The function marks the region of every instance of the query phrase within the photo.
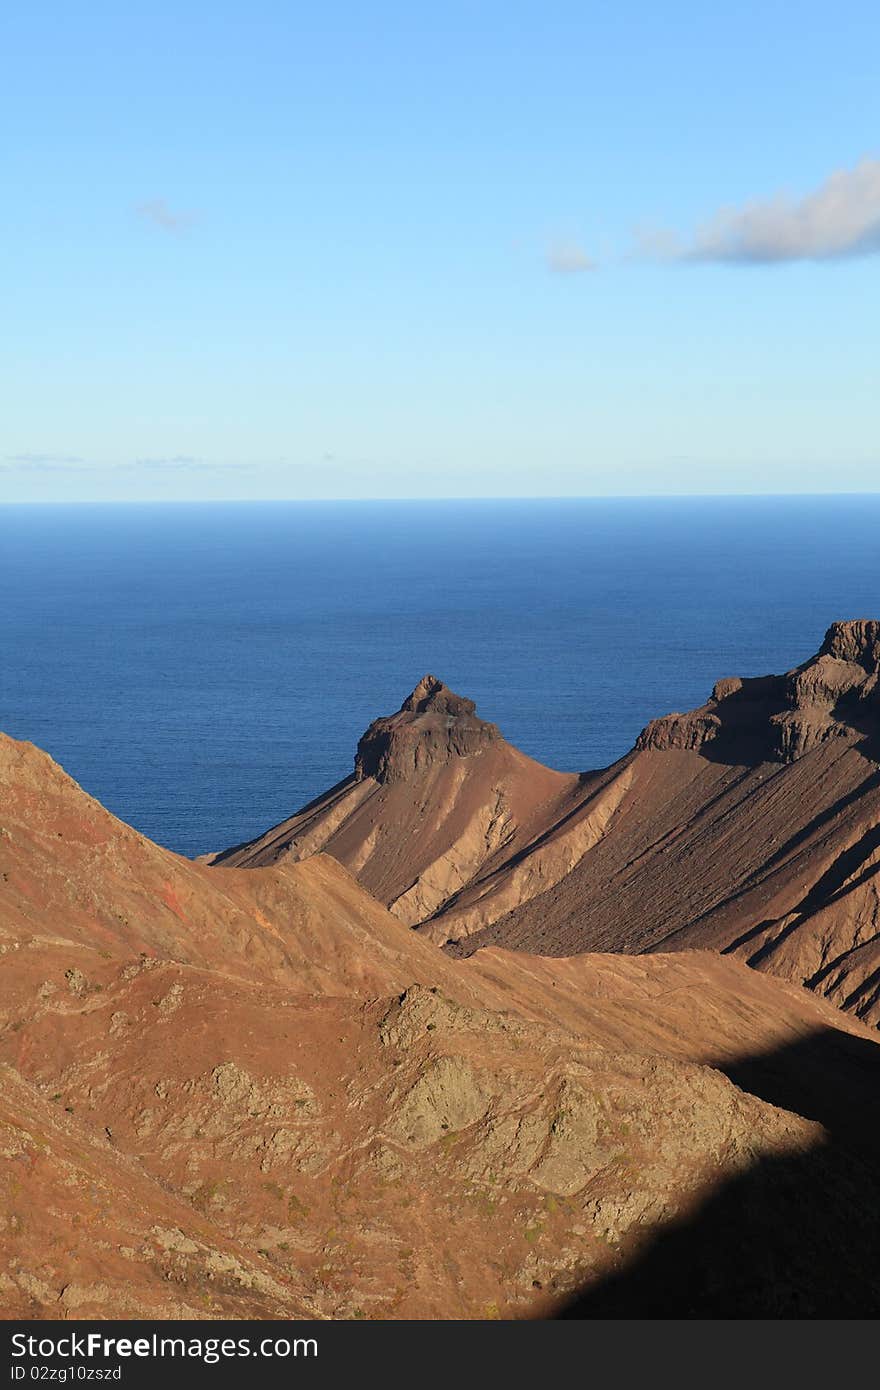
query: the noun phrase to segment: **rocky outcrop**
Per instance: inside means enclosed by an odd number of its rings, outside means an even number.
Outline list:
[[[875,681],[880,659],[880,620],[849,620],[834,622],[827,631],[820,653],[851,664],[861,664],[868,674],[873,673]]]
[[[636,750],[694,749],[731,760],[753,761],[761,757],[790,763],[830,737],[859,741],[880,735],[880,700],[877,693],[880,668],[880,622],[869,620],[836,622],[829,628],[818,654],[784,675],[747,679],[731,678],[717,682],[708,703],[689,714],[674,713],[650,722],[637,741]]]
[[[426,674],[395,714],[375,720],[358,742],[354,775],[256,840],[216,855],[214,865],[256,867],[325,852],[336,858],[407,925],[415,925],[442,912],[453,901],[471,890],[481,898],[494,871],[514,856],[525,853],[553,819],[564,820],[569,803],[580,795],[580,778],[543,767],[507,744],[496,725],[478,718],[474,702],[456,694],[434,676]],[[525,878],[546,885],[570,867],[586,837],[575,832],[561,853],[558,842],[530,862]],[[496,900],[490,892],[494,906],[483,900],[478,917],[482,926],[512,905],[510,894]]]
[[[497,727],[476,717],[474,702],[455,694],[443,682],[429,674],[423,677],[396,714],[374,720],[359,742],[355,762],[355,776],[358,781],[371,777],[381,784],[410,779],[452,759],[474,756],[502,738]]]

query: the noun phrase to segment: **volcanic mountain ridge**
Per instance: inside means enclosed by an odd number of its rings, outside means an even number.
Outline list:
[[[473,703],[454,694],[432,675],[424,678],[395,715],[375,721],[359,743],[354,774],[264,836],[215,857],[216,865],[262,866],[326,851],[341,863],[401,920],[451,951],[470,953],[488,944],[552,955],[598,950],[630,953],[698,947],[736,954],[752,965],[814,989],[866,1021],[880,1021],[880,622],[857,620],[832,624],[817,655],[782,675],[720,680],[706,705],[688,714],[671,714],[650,722],[630,753],[603,771],[568,775],[543,767],[505,742],[495,725],[477,719]]]

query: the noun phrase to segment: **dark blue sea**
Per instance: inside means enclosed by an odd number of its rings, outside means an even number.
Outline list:
[[[625,753],[648,718],[703,702],[717,677],[788,669],[815,650],[832,619],[880,615],[880,496],[811,498],[224,504],[0,507],[0,729],[44,747],[105,806],[162,844],[189,855],[239,842],[287,815],[350,771],[357,738],[373,717],[394,710],[426,670],[477,701],[479,711],[529,754],[561,770],[600,768]]]

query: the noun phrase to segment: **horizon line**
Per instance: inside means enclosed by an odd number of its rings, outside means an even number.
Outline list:
[[[320,505],[335,504],[348,505],[421,503],[425,504],[590,501],[629,501],[752,500],[810,499],[844,497],[880,497],[879,489],[761,492],[734,491],[728,492],[636,493],[579,493],[498,495],[412,496],[403,495],[368,497],[274,497],[182,498],[138,497],[134,498],[0,499],[0,507],[164,506],[295,505]]]

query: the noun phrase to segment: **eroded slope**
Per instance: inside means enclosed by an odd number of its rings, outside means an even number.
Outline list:
[[[6,1316],[160,1316],[479,1317],[539,1313],[623,1265],[655,1225],[694,1209],[739,1174],[791,1152],[808,1155],[828,1141],[825,1115],[781,1092],[764,1099],[762,1072],[743,1089],[728,1076],[738,1058],[776,1055],[830,1033],[877,1052],[857,1023],[835,1026],[829,1006],[720,957],[536,960],[490,951],[459,963],[408,929],[328,857],[252,870],[193,866],[151,844],[109,816],[36,750],[3,741],[0,1051],[7,1105],[0,1177],[5,1185],[0,1303]],[[868,1111],[864,1078],[875,1076],[844,1053],[829,1061],[834,1089]],[[853,1293],[859,1308],[873,1306],[874,1289],[862,1280]]]

